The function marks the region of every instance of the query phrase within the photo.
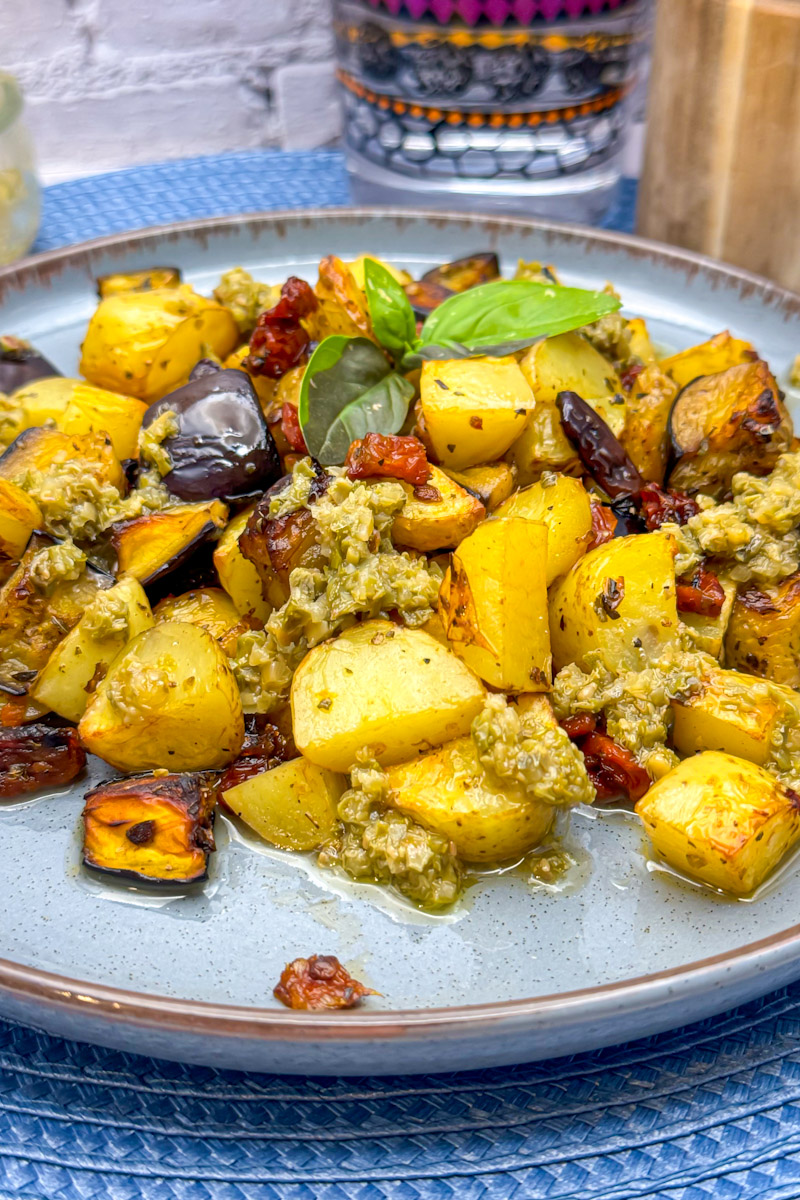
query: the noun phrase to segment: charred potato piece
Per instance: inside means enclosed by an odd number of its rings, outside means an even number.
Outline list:
[[[118,522],[111,526],[111,543],[117,555],[118,570],[122,573],[130,574],[145,586],[152,584],[185,563],[201,546],[225,526],[228,508],[218,500],[206,502],[183,505]]]
[[[124,471],[109,438],[103,434],[68,434],[53,428],[39,427],[26,430],[15,439],[0,458],[0,478],[20,485],[29,470],[57,474],[60,465],[80,462],[85,472],[95,477],[99,483],[108,483],[123,494],[126,487]]]
[[[790,448],[793,432],[791,419],[781,399],[776,382],[764,362],[756,361],[734,366],[719,374],[703,377],[685,386],[677,396],[670,415],[670,433],[675,464],[670,472],[669,487],[692,493],[702,492],[719,499],[728,491],[732,477],[739,470],[758,475],[769,473],[780,455]]]
[[[45,788],[53,788],[70,782],[84,769],[86,757],[75,730],[70,728],[54,728],[47,725],[28,725],[20,728],[0,728],[0,799],[9,799]]]
[[[393,540],[399,545],[424,552],[455,547],[483,520],[486,514],[483,504],[438,468],[431,466],[431,474],[426,484],[417,490],[407,483],[402,484],[407,496],[405,507],[395,519],[392,528]]]
[[[220,583],[233,602],[240,616],[251,616],[263,623],[268,619],[273,607],[263,596],[261,578],[255,564],[243,554],[239,541],[254,510],[254,506],[240,513],[226,526],[214,550],[213,559]]]
[[[514,470],[508,463],[502,461],[471,467],[459,472],[451,470],[444,472],[453,480],[482,503],[489,514],[493,512],[511,496],[516,482]]]
[[[145,429],[166,412],[175,413],[178,424],[178,431],[164,440],[163,446],[171,461],[171,470],[164,476],[164,483],[173,494],[186,501],[199,501],[214,498],[228,500],[258,496],[281,475],[280,459],[249,376],[242,370],[210,369],[151,405],[144,415],[143,424]]]
[[[800,797],[758,766],[728,754],[710,751],[688,758],[654,784],[635,807],[658,854],[676,869],[723,891],[740,896],[751,894],[769,875],[800,836]]]
[[[308,851],[319,847],[333,836],[337,822],[337,805],[346,787],[346,778],[320,767],[301,756],[282,763],[247,779],[220,793],[221,802],[260,836],[273,845],[286,850]]]
[[[749,586],[739,593],[733,605],[725,637],[725,660],[727,666],[795,688],[800,687],[800,573],[796,573],[777,585],[761,590],[754,585]]]
[[[646,366],[634,383],[626,409],[625,425],[620,439],[623,446],[645,481],[663,484],[669,456],[669,420],[677,390],[675,383],[656,366],[651,364]]]
[[[0,335],[0,393],[11,393],[41,378],[60,375],[57,369],[28,343],[24,340],[7,335]]]
[[[59,546],[57,540],[38,532],[33,535],[19,564],[0,592],[0,689],[11,695],[24,696],[33,689],[34,682],[59,643],[79,621],[85,610],[100,590],[110,588],[114,581],[112,577],[91,567],[84,569],[76,578],[60,577],[54,568],[51,579],[47,577],[46,550]]]
[[[42,526],[42,515],[38,505],[30,495],[17,485],[0,478],[0,562],[17,562],[21,559],[33,531]]]
[[[427,438],[438,460],[444,467],[459,470],[501,457],[522,433],[533,401],[530,389],[515,359],[509,357],[428,361],[423,364],[421,379],[421,410]]]
[[[139,292],[178,287],[182,283],[181,270],[175,267],[152,267],[144,270],[122,273],[112,273],[97,278],[97,291],[100,299],[126,292]]]
[[[617,538],[591,550],[550,590],[550,634],[556,671],[573,662],[586,667],[586,656],[593,651],[599,651],[605,664],[612,670],[641,669],[642,651],[653,657],[676,640],[679,626],[677,609],[672,542],[665,533],[656,532]]]
[[[548,478],[547,485],[541,481],[517,492],[497,509],[495,517],[521,517],[544,524],[547,528],[547,560],[546,581],[548,588],[557,577],[566,573],[586,552],[592,529],[592,514],[589,496],[580,480],[560,475]]]
[[[239,333],[233,316],[226,308],[199,295],[186,285],[145,291],[125,291],[110,295],[101,301],[91,319],[82,348],[80,371],[92,384],[151,402],[186,381],[196,362],[210,352],[220,359],[227,357],[239,342]]]
[[[84,712],[90,695],[107,672],[112,661],[131,639],[154,623],[148,598],[139,583],[131,577],[123,577],[115,586],[100,592],[90,601],[77,624],[55,648],[32,686],[32,697],[48,709],[77,724]]]
[[[440,594],[440,611],[452,649],[485,683],[505,692],[523,693],[549,690],[552,675],[545,566],[547,558],[547,526],[515,515],[485,522],[460,543],[445,577]]]
[[[757,353],[749,342],[735,338],[726,330],[716,335],[708,341],[694,346],[661,360],[660,367],[680,389],[699,377],[711,375],[726,371],[730,367],[755,361],[758,357]]]
[[[121,771],[130,772],[160,768],[188,771],[223,768],[237,756],[244,742],[244,720],[238,687],[222,648],[206,630],[184,622],[165,622],[140,633],[115,659],[90,700],[78,728],[85,747]]]
[[[368,746],[380,762],[386,764],[402,761],[423,750],[467,733],[484,700],[485,691],[473,672],[430,635],[420,630],[400,627],[383,620],[369,620],[310,650],[293,677],[291,696],[294,739],[299,751],[313,762],[335,772],[349,772],[360,749]]]
[[[87,793],[83,813],[83,864],[93,870],[139,881],[182,884],[198,882],[206,879],[209,855],[214,849],[213,824],[216,793],[199,774],[169,774],[158,777],[143,776],[105,783]]]

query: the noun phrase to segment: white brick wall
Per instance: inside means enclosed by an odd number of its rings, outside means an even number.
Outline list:
[[[305,148],[329,144],[338,134],[340,117],[333,86],[332,48],[328,0],[0,0],[0,69],[9,70],[19,78],[27,99],[27,121],[37,142],[41,174],[46,181],[111,169],[142,161],[265,146]]]

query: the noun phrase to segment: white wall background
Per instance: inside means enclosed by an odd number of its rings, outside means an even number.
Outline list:
[[[337,137],[341,118],[334,90],[330,20],[327,0],[0,0],[0,67],[18,77],[27,99],[26,119],[37,143],[41,175],[46,182],[164,158],[268,146],[296,149],[326,145]]]

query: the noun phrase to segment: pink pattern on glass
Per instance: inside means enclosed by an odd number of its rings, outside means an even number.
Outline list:
[[[593,15],[630,4],[632,0],[366,0],[373,8],[386,10],[395,16],[403,12],[416,21],[430,16],[443,25],[455,17],[469,26],[475,25],[482,19],[488,19],[493,25],[501,26],[510,20],[523,25],[537,18],[552,21],[564,16],[573,19],[588,15]]]

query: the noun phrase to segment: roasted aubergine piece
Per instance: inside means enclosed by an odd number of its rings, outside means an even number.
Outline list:
[[[45,724],[35,724],[14,728],[0,728],[0,799],[9,799],[48,787],[55,787],[68,783],[78,775],[85,765],[86,756],[75,729],[51,727]]]
[[[187,774],[143,775],[105,783],[86,794],[84,813],[83,865],[95,870],[140,880],[188,884],[206,879],[209,855],[215,848],[213,834],[215,792],[200,773]]]
[[[118,522],[111,526],[111,542],[117,556],[118,572],[131,574],[144,586],[149,586],[187,563],[204,544],[224,527],[228,512],[227,507],[218,500],[180,505],[169,509]]]
[[[12,336],[0,335],[0,393],[10,393],[36,380],[61,374],[58,370],[26,341]]]

